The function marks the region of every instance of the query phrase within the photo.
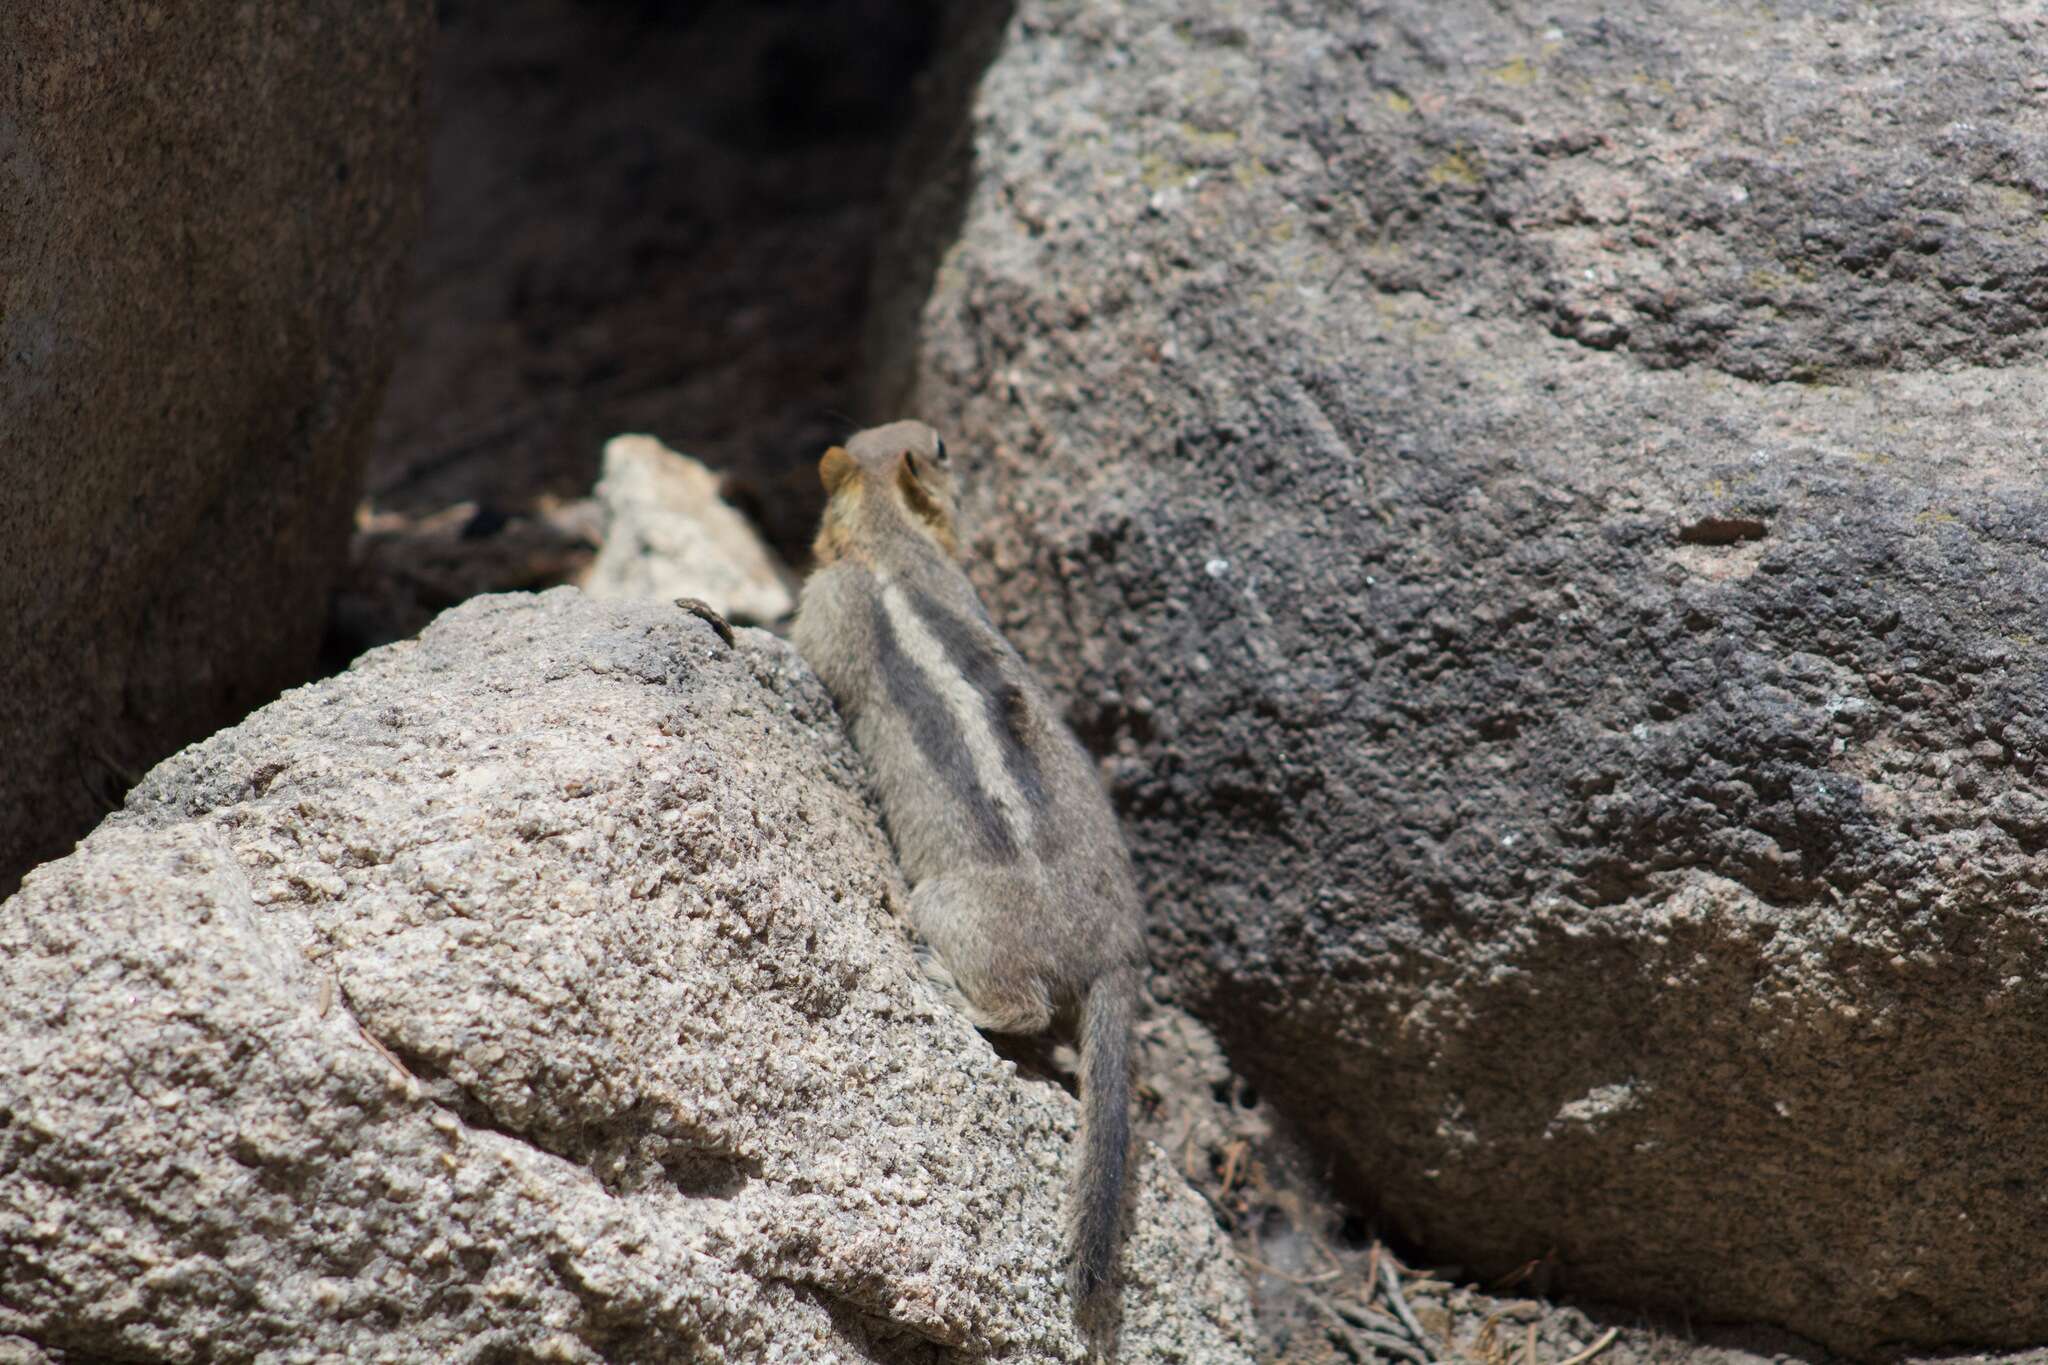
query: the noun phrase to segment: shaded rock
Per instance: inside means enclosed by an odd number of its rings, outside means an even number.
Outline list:
[[[649,436],[623,435],[606,443],[603,476],[595,489],[604,523],[602,547],[579,585],[597,599],[639,598],[671,601],[681,596],[700,599],[726,617],[757,623],[772,622],[792,614],[796,603],[783,571],[752,526],[720,497],[719,475]]]
[[[2048,447],[2043,441],[2048,111],[2028,84],[2048,28],[1958,2],[1879,12],[1670,2],[1633,16],[1599,6],[1110,4],[1023,3],[973,108],[973,188],[925,312],[914,404],[959,450],[992,609],[1109,761],[1154,908],[1154,958],[1244,1071],[1332,1157],[1345,1187],[1427,1251],[1489,1278],[1546,1262],[1554,1289],[1787,1326],[1854,1353],[1889,1340],[2020,1344],[2048,1335],[2048,1265],[2033,1250],[2048,1203],[2034,1171],[2048,1128],[2036,1096],[2048,1071]]]
[[[920,107],[919,75],[944,6],[931,0],[702,0],[690,4],[444,0],[435,59],[429,214],[404,312],[404,357],[380,423],[371,484],[380,509],[420,515],[471,499],[519,512],[538,496],[581,497],[598,477],[601,444],[618,431],[688,432],[690,452],[730,476],[729,495],[789,561],[804,556],[824,500],[814,470],[824,447],[864,424],[853,394],[868,271],[882,214],[885,174],[906,114]]]
[[[72,857],[36,870],[0,915],[0,1331],[62,1351],[160,1359],[443,1359],[465,1354],[572,1359],[1073,1360],[1081,1357],[1061,1285],[1057,1244],[1076,1105],[1052,1082],[1022,1077],[924,986],[887,905],[903,892],[828,699],[786,645],[755,631],[728,649],[705,624],[665,606],[597,604],[563,589],[539,598],[484,598],[164,763]],[[1246,1361],[1242,1281],[1206,1210],[1155,1149],[1141,1155],[1122,1321],[1124,1360]]]
[[[310,672],[320,641],[326,594],[341,564],[369,432],[389,366],[395,288],[417,219],[421,82],[430,16],[425,0],[259,7],[209,0],[197,5],[102,12],[33,5],[0,7],[0,385],[0,810],[0,894],[30,865],[69,846],[155,758],[238,717]]]

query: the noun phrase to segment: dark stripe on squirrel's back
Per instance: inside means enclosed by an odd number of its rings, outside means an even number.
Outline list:
[[[982,697],[991,730],[1001,745],[1006,771],[1035,811],[1044,811],[1050,803],[1038,761],[1022,732],[1026,700],[1021,688],[1004,675],[999,654],[990,643],[977,635],[972,627],[923,592],[908,593],[914,611],[936,637],[954,665]]]
[[[1017,858],[1018,845],[1000,809],[979,783],[967,745],[944,702],[900,644],[879,596],[872,598],[870,610],[878,664],[891,702],[910,722],[913,741],[924,760],[962,804],[990,854],[1003,862]]]

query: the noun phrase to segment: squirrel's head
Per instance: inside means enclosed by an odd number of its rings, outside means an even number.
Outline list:
[[[818,467],[829,499],[815,550],[820,562],[830,562],[860,543],[862,534],[877,535],[894,523],[931,539],[949,558],[958,554],[953,480],[944,441],[923,422],[907,420],[865,430],[826,452]]]

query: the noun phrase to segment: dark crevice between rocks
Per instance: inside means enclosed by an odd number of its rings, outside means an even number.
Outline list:
[[[0,1333],[0,1361],[17,1359],[12,1343],[22,1343],[20,1359],[33,1362],[47,1362],[51,1365],[152,1365],[163,1358],[158,1353],[115,1354],[98,1350],[83,1350],[63,1345],[53,1338],[26,1332]]]
[[[789,563],[802,564],[823,503],[814,465],[823,448],[865,424],[899,415],[900,386],[875,384],[874,346],[908,360],[906,330],[966,197],[967,105],[1010,9],[932,0],[721,0],[703,5],[642,0],[441,0],[439,43],[431,80],[428,214],[401,317],[401,344],[369,463],[366,508],[401,523],[374,555],[362,554],[336,598],[323,661],[334,672],[366,648],[415,633],[437,612],[479,592],[553,587],[581,570],[594,547],[548,515],[591,490],[610,436],[645,431],[724,473],[726,494]],[[890,216],[916,224],[915,247],[877,256]],[[388,539],[438,518],[416,549]]]
[[[1685,544],[1713,546],[1724,546],[1763,539],[1767,533],[1767,523],[1761,519],[1736,516],[1706,516],[1686,525],[1678,533],[1678,539]]]
[[[384,1047],[420,1083],[430,1099],[455,1115],[467,1128],[490,1132],[590,1171],[611,1194],[628,1193],[642,1184],[643,1157],[656,1163],[669,1185],[691,1198],[731,1199],[761,1174],[757,1160],[725,1149],[709,1136],[664,1134],[653,1131],[654,1119],[644,1105],[571,1129],[546,1126],[522,1126],[507,1122],[469,1088],[454,1079],[431,1057],[396,1043],[381,1040]]]
[[[925,1335],[921,1329],[889,1318],[839,1292],[810,1279],[764,1274],[762,1278],[783,1285],[825,1311],[843,1340],[858,1347],[863,1357],[877,1365],[977,1365],[988,1357],[955,1344],[937,1341]]]
[[[959,237],[974,176],[972,103],[985,73],[995,58],[1015,7],[1014,0],[949,6],[937,39],[939,53],[922,85],[917,116],[908,124],[890,171],[885,219],[871,279],[859,377],[863,406],[874,414],[908,415],[917,364],[918,322],[944,253]]]

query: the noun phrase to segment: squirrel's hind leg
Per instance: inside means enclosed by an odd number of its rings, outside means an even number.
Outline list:
[[[911,892],[910,919],[922,942],[915,946],[920,967],[950,1005],[960,1010],[978,1029],[1007,1034],[1037,1034],[1050,1028],[1054,1014],[1043,977],[1012,943],[1007,951],[983,930],[989,917],[961,898],[973,891],[960,885],[961,877],[943,876],[928,880]]]

